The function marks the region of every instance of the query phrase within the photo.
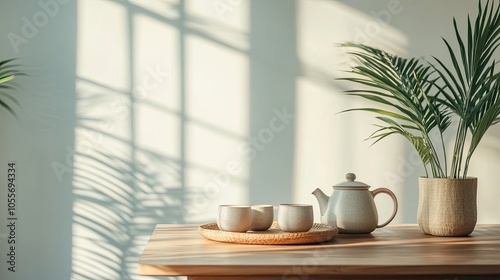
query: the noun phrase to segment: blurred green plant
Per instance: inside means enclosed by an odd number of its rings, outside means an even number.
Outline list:
[[[0,61],[0,107],[5,109],[15,117],[17,118],[17,115],[11,105],[13,103],[20,107],[20,104],[16,98],[9,94],[9,91],[15,90],[17,89],[13,81],[16,77],[24,74],[15,69],[19,66],[14,63],[15,59],[9,59],[7,60]]]
[[[377,114],[376,118],[383,123],[375,125],[379,128],[367,138],[374,140],[374,144],[390,135],[401,135],[407,139],[417,151],[424,166],[426,175],[436,178],[466,178],[471,157],[488,129],[500,121],[500,74],[496,67],[498,61],[494,56],[500,44],[500,6],[496,1],[487,2],[484,9],[479,1],[478,14],[473,24],[468,16],[466,36],[461,35],[455,17],[453,23],[458,50],[452,48],[445,38],[444,40],[452,66],[446,66],[442,59],[433,56],[434,63],[415,58],[405,59],[376,48],[353,42],[341,44],[357,62],[357,66],[352,67],[349,72],[355,76],[340,79],[363,85],[363,89],[347,90],[349,94],[364,98],[383,106],[380,108],[356,108],[343,111],[367,111]],[[443,139],[443,134],[450,125],[455,116],[458,120],[451,165],[449,174],[446,150]],[[438,154],[435,142],[441,142],[442,154]],[[471,143],[466,152],[466,142]]]

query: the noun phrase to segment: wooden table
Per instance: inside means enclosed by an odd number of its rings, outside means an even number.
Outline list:
[[[318,279],[402,279],[439,279],[443,280],[480,279],[500,279],[500,225],[478,225],[471,236],[454,238],[434,237],[423,234],[416,225],[397,225],[375,230],[372,234],[340,234],[331,241],[326,243],[309,245],[248,245],[221,243],[204,239],[197,231],[198,225],[174,225],[158,224],[139,259],[139,271],[140,275],[186,276],[190,279],[204,280],[215,279],[227,280],[232,279],[291,279],[295,280]]]

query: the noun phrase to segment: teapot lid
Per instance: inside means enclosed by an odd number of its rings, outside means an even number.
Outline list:
[[[333,186],[334,188],[338,187],[343,188],[343,187],[352,188],[352,187],[357,188],[368,189],[370,186],[362,182],[356,181],[355,182],[356,176],[354,173],[347,173],[346,176],[347,181],[343,182],[340,183]]]

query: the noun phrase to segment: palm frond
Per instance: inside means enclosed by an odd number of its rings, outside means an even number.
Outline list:
[[[341,79],[369,87],[365,90],[350,90],[349,94],[361,97],[389,108],[388,110],[372,108],[361,108],[346,110],[342,112],[357,111],[368,111],[378,115],[378,119],[386,124],[368,138],[374,140],[374,144],[390,135],[398,134],[404,137],[417,149],[424,165],[430,164],[434,176],[444,176],[445,172],[439,162],[439,157],[428,136],[432,130],[437,128],[441,134],[451,123],[448,111],[434,98],[427,96],[427,92],[435,86],[436,79],[432,78],[434,71],[431,66],[423,64],[420,59],[405,59],[366,45],[350,42],[340,45],[350,49],[349,53],[355,58],[359,65],[353,67],[351,72],[356,76]]]
[[[431,66],[436,70],[445,86],[439,89],[439,102],[459,116],[460,120],[453,153],[453,160],[450,173],[454,178],[466,177],[470,158],[477,145],[470,146],[465,163],[463,157],[468,130],[471,134],[471,140],[478,144],[487,129],[497,122],[498,115],[493,116],[499,96],[497,87],[498,79],[498,73],[495,69],[496,62],[494,55],[499,46],[500,40],[500,9],[498,5],[495,6],[495,1],[487,1],[484,10],[480,2],[477,16],[473,25],[468,17],[467,26],[467,40],[462,39],[458,25],[454,18],[453,23],[455,34],[455,38],[459,47],[455,52],[448,41],[443,39],[448,51],[453,67],[447,67],[440,59],[433,57],[437,64]]]
[[[425,138],[420,136],[416,136],[408,131],[408,129],[415,129],[414,127],[410,127],[394,123],[387,126],[375,125],[381,127],[373,133],[368,139],[374,139],[373,145],[385,138],[391,135],[398,135],[402,136],[410,142],[417,152],[422,162],[426,172],[426,175],[428,175],[427,165],[431,164],[432,158],[431,148]],[[392,123],[389,119],[385,119],[391,123]]]
[[[453,42],[443,38],[451,65],[446,65],[444,60],[433,56],[433,62],[424,63],[416,58],[405,59],[372,47],[357,43],[345,43],[340,45],[349,49],[348,53],[359,63],[350,70],[354,76],[342,79],[364,86],[360,89],[349,90],[348,94],[364,98],[385,108],[359,108],[342,111],[367,111],[375,114],[382,125],[376,124],[378,129],[368,137],[374,144],[391,135],[401,135],[407,139],[419,153],[425,168],[429,167],[433,177],[447,177],[447,156],[442,134],[451,124],[452,113],[459,117],[449,176],[455,178],[466,177],[471,157],[490,126],[500,123],[500,74],[495,66],[500,62],[496,57],[500,44],[500,6],[496,0],[491,0],[484,5],[480,0],[478,4],[478,13],[474,21],[467,17],[466,31],[463,35],[455,18],[453,19],[454,37],[457,48],[454,49]],[[429,136],[434,129],[440,133],[444,163],[444,169],[440,163],[440,158]],[[469,138],[470,143],[466,157],[465,152],[466,143]]]
[[[8,93],[10,91],[16,87],[11,83],[16,77],[24,74],[16,70],[17,65],[11,63],[16,59],[9,59],[7,60],[0,61],[0,107],[2,107],[10,113],[15,117],[17,117],[16,113],[15,113],[14,109],[10,103],[13,103],[20,107],[20,104],[15,97]]]

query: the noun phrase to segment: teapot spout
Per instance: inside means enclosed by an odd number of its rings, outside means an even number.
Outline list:
[[[328,205],[329,198],[321,189],[317,188],[317,189],[312,192],[312,193],[317,199],[319,204],[321,216],[325,216],[324,215],[326,212]]]

